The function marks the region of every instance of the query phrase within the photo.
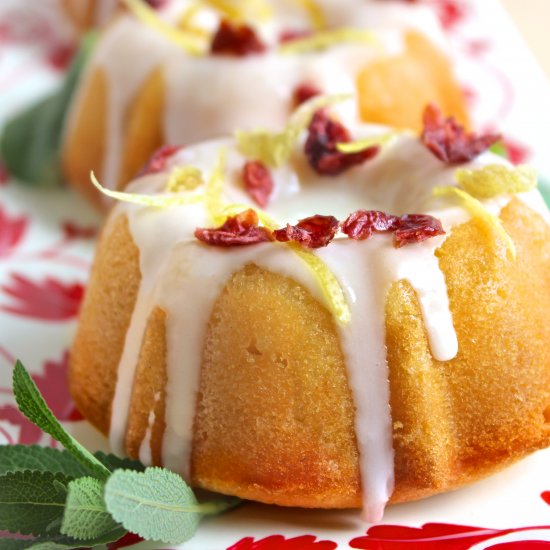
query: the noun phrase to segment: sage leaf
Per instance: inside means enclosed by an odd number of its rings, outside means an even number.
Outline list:
[[[64,515],[61,530],[63,534],[79,540],[94,539],[118,528],[122,528],[113,519],[107,510],[103,496],[104,484],[96,479],[89,477],[83,477],[69,483]],[[121,529],[121,537],[125,534],[125,530]]]
[[[39,550],[47,550],[70,549],[78,548],[81,544],[76,541],[65,544],[55,542],[51,540],[37,539],[27,539],[23,540],[19,539],[0,539],[0,550],[22,550],[26,549]]]
[[[104,465],[70,435],[66,431],[55,417],[45,402],[38,389],[20,361],[17,361],[13,371],[13,390],[19,410],[32,422],[59,442],[85,467],[96,477],[103,480],[107,479],[111,473]]]
[[[79,462],[67,451],[34,445],[33,446],[17,445],[2,445],[0,448],[0,475],[10,472],[29,470],[42,471],[48,471],[54,473],[58,472],[75,478],[89,475],[90,471]]]
[[[550,182],[543,180],[539,182],[539,190],[541,193],[548,207],[550,208]]]
[[[62,519],[67,495],[67,486],[72,479],[60,473],[33,471],[20,471],[8,473],[0,477],[0,530],[27,535],[40,535],[59,534],[59,531],[55,529],[55,525]]]
[[[105,486],[105,500],[108,510],[114,518],[130,531],[148,540],[159,541],[169,544],[177,544],[187,541],[195,534],[202,514],[198,503],[190,487],[176,474],[160,468],[148,468],[143,473],[131,471],[119,470],[112,474]]]
[[[127,532],[123,529],[118,527],[112,531],[94,539],[78,540],[60,534],[43,536],[30,539],[26,539],[0,538],[0,550],[20,550],[24,549],[43,550],[86,548],[102,546],[120,540]]]
[[[138,461],[125,458],[121,458],[117,456],[112,454],[107,454],[100,451],[93,454],[99,461],[111,471],[114,471],[118,469],[123,469],[139,471],[144,471],[145,467],[142,463]]]
[[[60,186],[63,180],[61,173],[60,153],[61,143],[66,114],[83,70],[95,43],[96,33],[90,33],[83,40],[79,51],[60,90],[11,119],[6,125],[0,143],[0,154],[9,172],[20,181],[39,186]]]
[[[0,550],[20,550],[25,549],[30,547],[33,542],[28,540],[15,539],[7,538],[2,538],[0,541]]]

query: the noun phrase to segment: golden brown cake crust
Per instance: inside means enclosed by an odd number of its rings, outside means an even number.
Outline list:
[[[104,199],[91,184],[90,177],[91,169],[97,174],[102,174],[104,164],[108,118],[108,79],[104,69],[98,68],[89,77],[87,86],[73,114],[74,118],[66,129],[62,151],[62,165],[65,177],[80,193],[96,207],[102,211],[106,208]]]
[[[95,4],[97,0],[87,0],[84,6],[80,3],[73,0],[61,0],[61,5],[65,13],[78,31],[83,32],[88,28],[93,25],[94,19]]]
[[[427,37],[417,31],[409,31],[405,37],[405,51],[401,54],[382,58],[368,65],[357,77],[359,109],[362,120],[400,128],[406,128],[420,132],[422,128],[422,115],[426,105],[433,103],[438,105],[445,115],[455,117],[458,122],[467,127],[470,122],[464,94],[454,75],[450,61]]]
[[[110,426],[111,405],[116,384],[118,363],[122,354],[126,332],[130,322],[140,283],[139,252],[132,243],[126,219],[121,217],[113,221],[112,225],[105,228],[92,270],[88,288],[82,308],[81,320],[71,352],[69,379],[70,389],[77,406],[93,424],[106,434]]]
[[[395,454],[396,486],[392,502],[413,500],[458,487],[496,471],[531,452],[550,445],[550,325],[546,322],[550,304],[550,228],[541,218],[516,198],[500,213],[504,226],[517,246],[517,262],[510,262],[495,253],[496,242],[485,226],[474,220],[455,228],[438,252],[440,265],[445,275],[459,344],[459,356],[445,363],[432,360],[417,299],[410,286],[402,281],[394,284],[387,299],[386,322]],[[346,378],[346,370],[332,316],[297,282],[249,265],[234,275],[214,305],[205,344],[195,422],[192,461],[193,484],[201,487],[279,505],[314,507],[360,507],[358,458],[354,432],[354,409]],[[118,218],[101,242],[71,358],[71,389],[82,413],[105,433],[116,379],[116,365],[140,280],[137,251],[124,218]],[[151,409],[157,410],[152,443],[153,456],[158,464],[162,433],[163,387],[165,378],[164,313],[159,309],[152,314],[142,348],[132,398],[132,415],[126,443],[130,455],[135,456],[148,424]]]

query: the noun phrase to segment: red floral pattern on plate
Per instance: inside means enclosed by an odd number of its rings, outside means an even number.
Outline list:
[[[0,42],[6,44],[28,45],[37,49],[42,59],[37,56],[32,62],[36,64],[39,60],[52,69],[59,71],[65,71],[70,64],[76,50],[75,40],[65,33],[60,33],[50,15],[45,11],[35,10],[28,10],[25,3],[6,11],[0,21]]]
[[[72,319],[77,316],[84,293],[84,286],[79,283],[64,283],[49,276],[40,282],[35,282],[23,275],[12,273],[11,282],[0,287],[4,294],[11,297],[14,302],[10,305],[0,305],[0,311],[35,319],[50,321],[64,321]]]
[[[288,539],[281,535],[273,535],[260,540],[256,540],[252,537],[248,537],[244,538],[235,544],[227,548],[227,550],[333,550],[337,548],[337,544],[331,541],[325,540],[318,540],[314,535],[305,535]]]
[[[28,226],[28,218],[25,216],[10,216],[0,204],[0,258],[10,255],[24,237]]]
[[[548,550],[550,547],[550,542],[535,540],[527,540],[523,541],[508,542],[501,543],[487,547],[487,549],[494,550]]]
[[[469,13],[468,5],[464,1],[458,0],[430,0],[429,3],[434,7],[442,25],[447,31],[451,31],[458,25],[463,22]]]
[[[118,541],[107,545],[107,550],[117,550],[121,548],[125,548],[137,544],[144,540],[137,535],[132,533],[129,533],[123,537]]]
[[[503,141],[508,157],[511,162],[516,165],[523,164],[528,162],[531,152],[529,148],[524,144],[514,139],[505,137]]]
[[[428,523],[419,528],[393,525],[379,525],[370,528],[365,536],[355,538],[350,543],[350,547],[365,550],[390,550],[423,549],[468,550],[478,543],[506,535],[537,529],[533,527],[512,529],[491,529],[479,527],[438,523]],[[550,530],[550,526],[539,528]]]
[[[98,235],[98,230],[96,226],[81,226],[76,223],[72,221],[67,221],[63,223],[62,228],[64,236],[67,241],[78,239],[82,239],[89,240],[93,239]]]

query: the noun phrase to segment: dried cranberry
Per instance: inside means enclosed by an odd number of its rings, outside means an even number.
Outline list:
[[[150,7],[156,10],[159,10],[163,8],[168,2],[168,0],[146,0]]]
[[[342,225],[342,231],[350,238],[356,240],[363,240],[369,238],[374,232],[394,232],[394,245],[398,248],[406,244],[421,242],[435,236],[445,234],[440,221],[432,216],[425,214],[410,214],[399,217],[378,211],[372,211],[358,210],[349,216]]]
[[[226,247],[250,245],[273,240],[271,232],[264,227],[258,227],[259,220],[257,214],[253,209],[248,209],[234,216],[227,218],[223,225],[215,229],[197,228],[195,231],[195,237],[199,240],[209,245]]]
[[[245,56],[251,54],[255,54],[264,52],[266,47],[260,40],[253,29],[247,25],[236,25],[226,20],[222,20],[217,31],[214,35],[211,45],[211,54],[224,55]]]
[[[296,107],[314,97],[322,94],[322,92],[319,88],[312,84],[307,82],[298,85],[293,92],[293,106]]]
[[[244,165],[243,172],[243,182],[246,190],[259,206],[263,208],[268,204],[274,186],[272,178],[270,173],[266,166],[260,161],[249,161]]]
[[[158,173],[164,171],[170,158],[183,148],[179,146],[166,145],[161,147],[156,151],[153,154],[147,163],[137,175],[140,176]]]
[[[287,224],[286,228],[275,230],[273,234],[276,240],[282,242],[294,241],[299,243],[306,248],[318,248],[327,246],[332,241],[339,227],[339,222],[334,216],[327,216],[317,215],[300,220],[295,226]]]
[[[445,234],[441,222],[432,216],[425,214],[410,214],[399,217],[398,226],[394,234],[394,245],[398,248],[410,243],[417,243],[422,242],[432,237]]]
[[[350,238],[356,240],[364,240],[370,237],[373,232],[383,232],[391,230],[395,225],[399,218],[380,211],[374,211],[358,210],[350,215],[344,222],[342,226],[342,231]]]
[[[438,107],[432,104],[426,107],[423,118],[424,126],[421,138],[426,147],[440,160],[448,164],[458,164],[470,161],[485,151],[500,139],[500,135],[490,134],[480,136],[466,133],[465,129],[457,123],[453,117],[445,118]]]
[[[305,145],[305,154],[312,168],[320,175],[337,175],[374,157],[379,152],[379,147],[375,146],[360,152],[348,154],[337,151],[337,144],[351,141],[348,130],[340,123],[328,117],[324,111],[320,110],[314,116],[309,127],[309,133]]]

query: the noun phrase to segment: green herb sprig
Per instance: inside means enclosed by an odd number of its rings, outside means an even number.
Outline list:
[[[7,122],[0,140],[0,154],[10,174],[21,182],[37,187],[60,187],[63,182],[60,155],[63,133],[66,117],[77,87],[97,40],[97,32],[91,31],[84,38],[63,83],[56,91],[15,116]]]
[[[64,429],[47,405],[22,363],[18,361],[13,369],[13,388],[16,401],[22,414],[64,446],[65,450],[23,445],[0,446],[0,531],[34,537],[26,540],[11,538],[0,539],[0,550],[18,550],[22,549],[45,550],[94,547],[117,541],[130,531],[145,539],[170,544],[180,544],[190,539],[196,532],[200,521],[204,516],[219,514],[240,504],[240,499],[223,497],[213,501],[199,503],[190,487],[177,474],[161,468],[146,468],[139,462],[101,453],[90,453]]]

